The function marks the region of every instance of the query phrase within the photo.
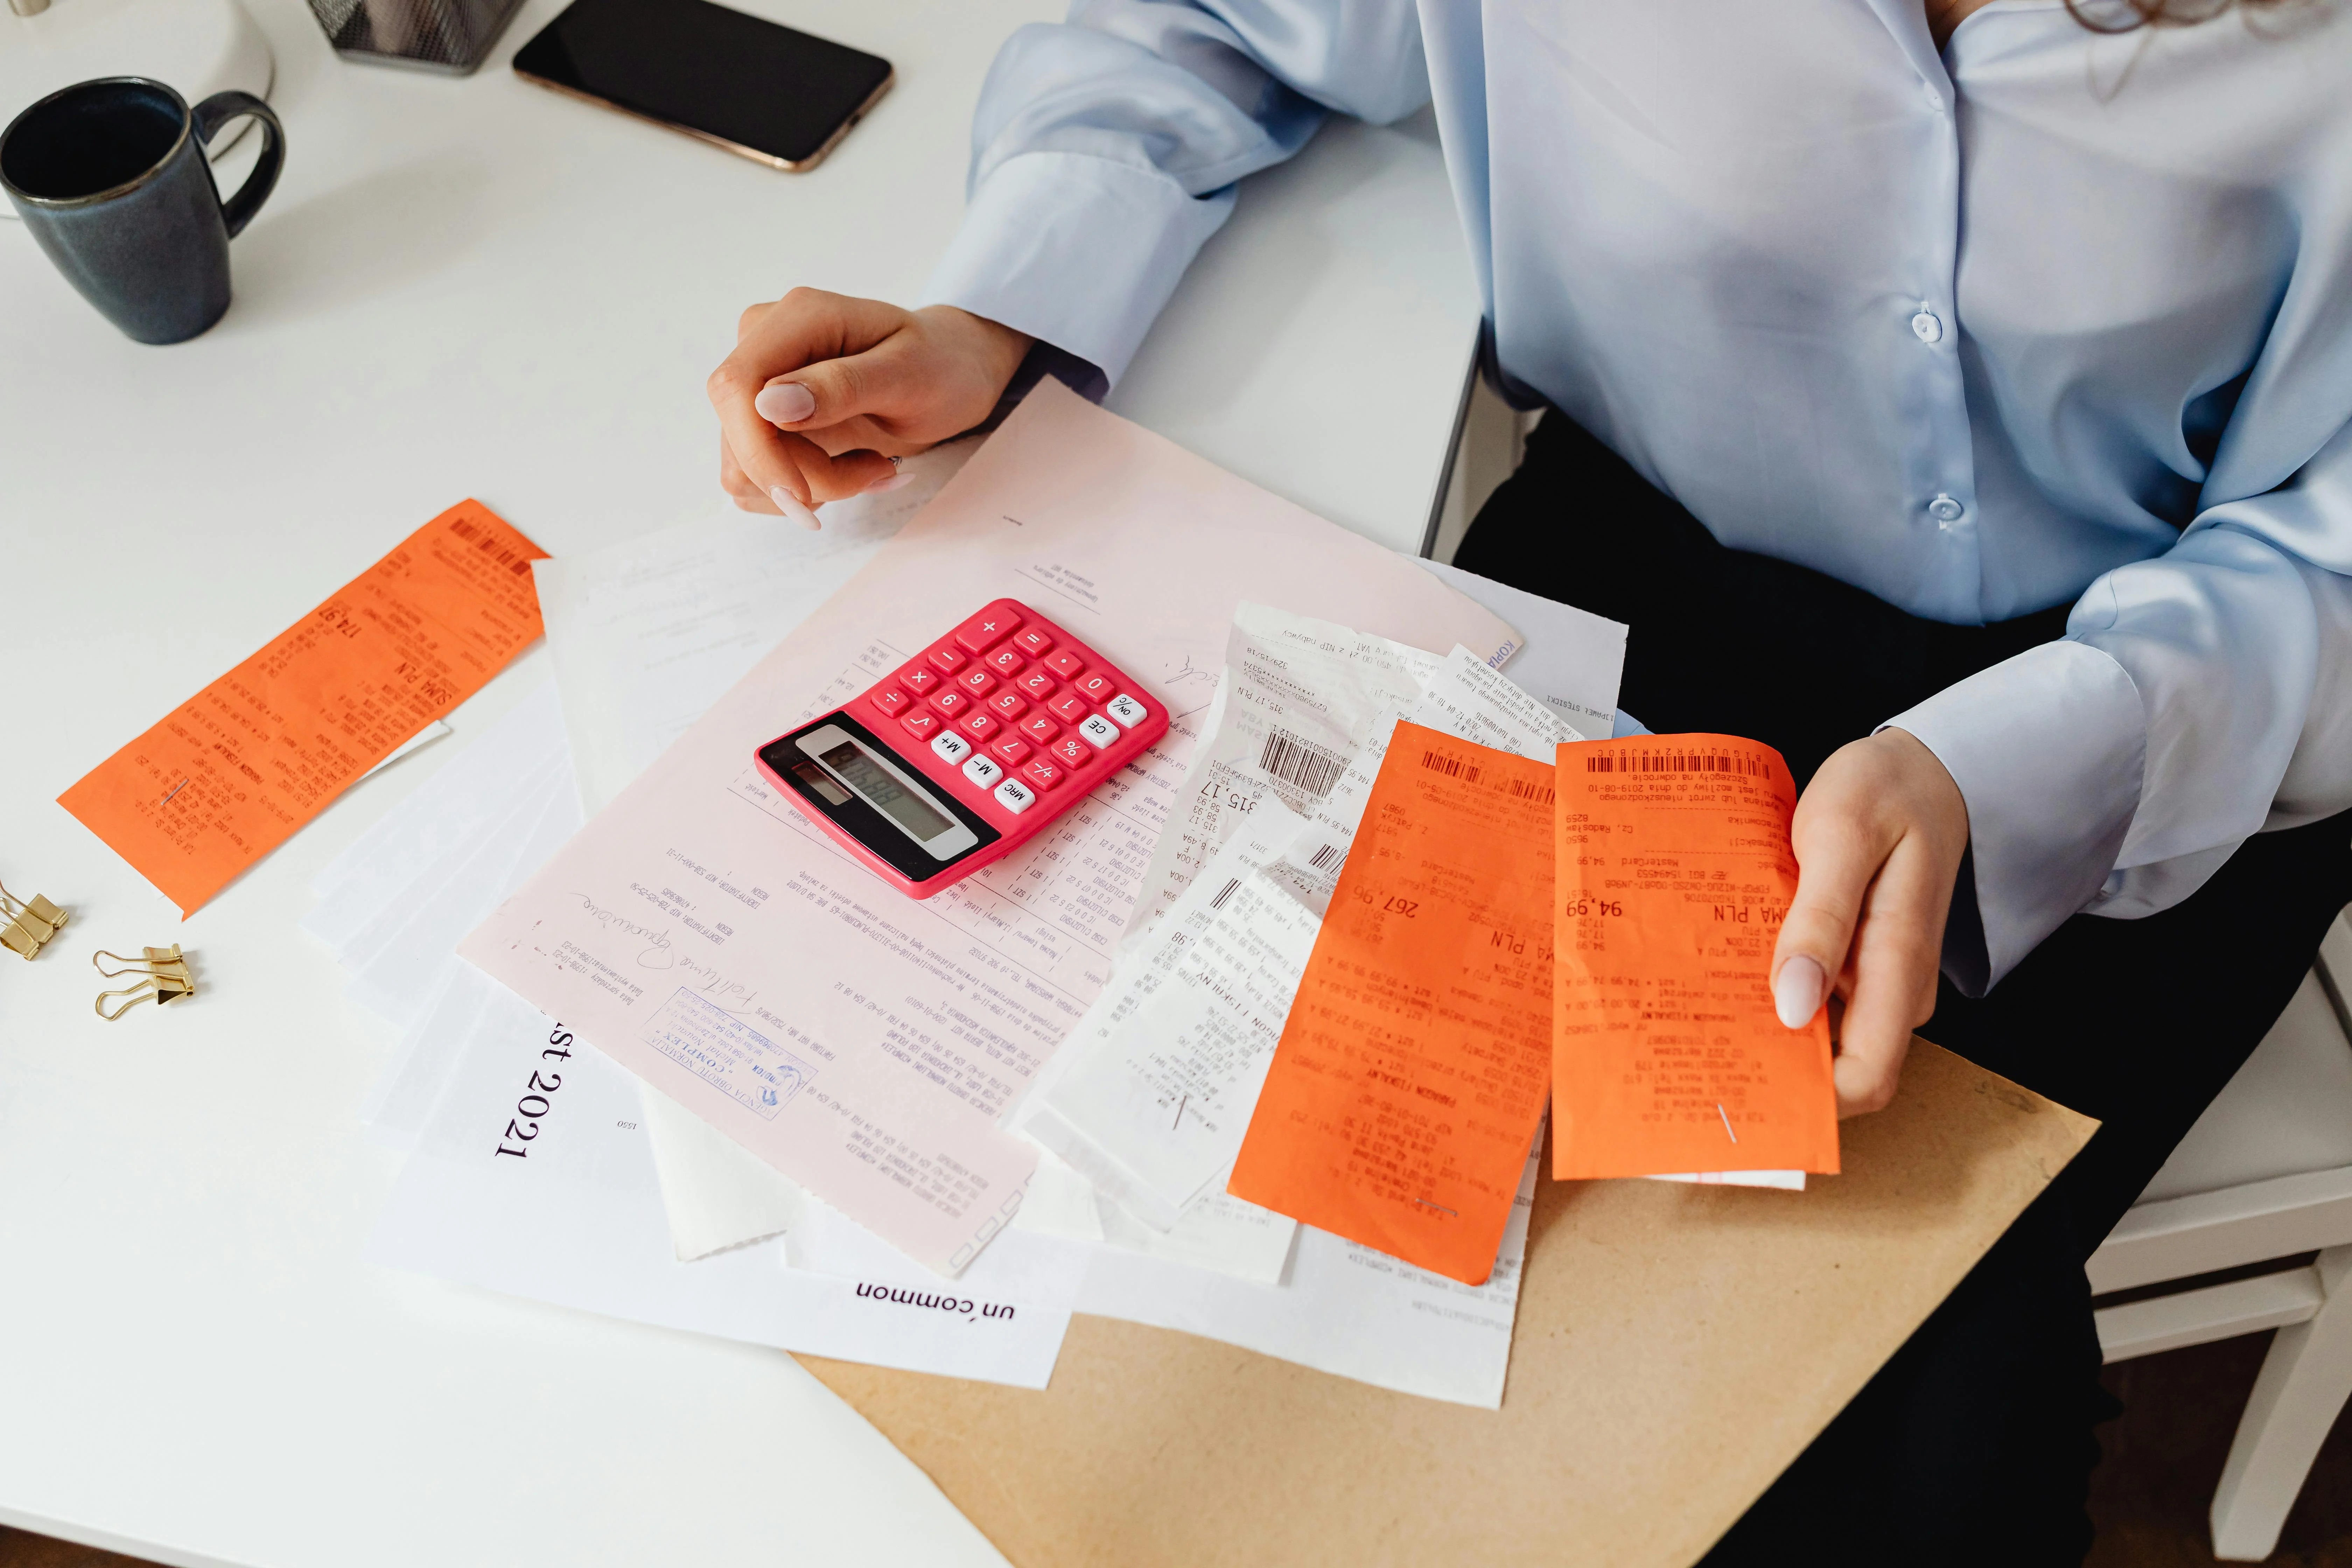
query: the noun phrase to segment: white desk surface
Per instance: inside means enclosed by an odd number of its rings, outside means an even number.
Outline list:
[[[560,3],[532,0],[479,75],[459,82],[337,62],[298,0],[259,0],[291,147],[284,184],[233,252],[237,303],[209,336],[172,349],[132,345],[71,294],[16,224],[0,226],[0,878],[70,907],[73,922],[34,964],[0,953],[0,1521],[184,1565],[919,1563],[937,1568],[1002,1561],[908,1462],[781,1353],[589,1317],[370,1268],[358,1254],[400,1163],[354,1116],[393,1042],[388,1028],[345,1004],[332,959],[297,930],[315,870],[548,671],[537,649],[454,716],[457,734],[365,782],[188,923],[53,802],[64,786],[459,497],[476,495],[558,554],[691,518],[714,504],[716,434],[700,389],[743,304],[800,283],[908,299],[958,218],[971,105],[985,65],[1014,24],[1059,13],[1059,0],[752,0],[748,7],[893,58],[900,84],[818,173],[785,176],[520,83],[505,60]],[[1254,183],[1114,400],[1119,410],[1349,526],[1413,549],[1431,510],[1475,322],[1475,294],[1432,137],[1335,125],[1295,165]],[[91,1016],[90,950],[177,942],[192,950],[200,994],[109,1026]]]

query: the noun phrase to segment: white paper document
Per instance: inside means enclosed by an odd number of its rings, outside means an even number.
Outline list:
[[[1422,560],[1419,565],[1518,628],[1525,641],[1507,659],[1513,683],[1538,699],[1585,738],[1611,737],[1628,634],[1625,625],[1434,561]],[[1488,658],[1497,669],[1504,662]]]
[[[449,852],[483,837],[515,804],[533,775],[562,756],[564,748],[560,706],[551,681],[532,690],[465,749],[449,758],[316,875],[311,887],[319,900],[300,924],[341,955],[358,934]]]
[[[1450,1280],[1310,1226],[1299,1226],[1286,1285],[1273,1289],[1106,1247],[1097,1253],[1077,1302],[1077,1310],[1187,1331],[1398,1392],[1488,1408],[1498,1408],[1504,1392],[1519,1281],[1538,1170],[1538,1155],[1531,1152],[1491,1277],[1482,1287]]]
[[[1181,775],[1182,729],[1006,858],[931,900],[912,901],[865,870],[761,781],[753,753],[808,713],[859,691],[994,596],[1009,594],[1072,626],[1184,717],[1205,706],[1244,577],[1255,592],[1416,647],[1501,647],[1517,632],[1410,563],[1211,467],[1048,382],[1030,396],[912,523],[664,753],[460,948],[463,954],[833,1206],[939,1273],[960,1271],[1016,1212],[1035,1160],[1031,1145],[996,1124],[1098,991]]]
[[[959,441],[908,461],[919,480],[887,494],[827,507],[824,529],[812,533],[779,519],[734,511],[635,538],[591,553],[535,560],[532,568],[583,809],[591,816],[601,810],[788,633],[853,576],[968,458],[975,444]]]
[[[1066,1329],[1070,1301],[1024,1301],[975,1289],[909,1291],[896,1276],[812,1273],[785,1267],[782,1242],[750,1247],[692,1264],[677,1261],[640,1117],[635,1080],[562,1026],[501,990],[402,1173],[366,1249],[369,1261],[596,1313],[871,1364],[1043,1388]]]

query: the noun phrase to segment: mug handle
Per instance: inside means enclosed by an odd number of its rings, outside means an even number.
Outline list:
[[[247,92],[231,89],[215,94],[200,102],[192,111],[198,142],[206,147],[226,122],[249,114],[258,120],[265,138],[261,156],[242,187],[221,205],[227,235],[234,238],[247,226],[270,195],[283,167],[284,140],[281,123],[267,103]]]

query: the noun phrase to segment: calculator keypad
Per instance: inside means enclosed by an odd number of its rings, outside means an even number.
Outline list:
[[[964,622],[867,694],[870,706],[921,742],[972,791],[986,795],[1005,813],[1024,813],[1041,797],[1065,787],[1086,788],[1101,756],[1150,715],[1142,702],[1120,690],[1116,670],[1089,668],[1084,649],[1058,646],[1055,635],[1000,603]]]

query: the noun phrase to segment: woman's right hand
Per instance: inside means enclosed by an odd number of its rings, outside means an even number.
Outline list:
[[[897,476],[890,457],[909,455],[982,423],[992,411],[1032,343],[1027,336],[954,307],[935,305],[913,312],[882,302],[801,288],[775,302],[751,306],[739,320],[737,348],[709,376],[706,389],[721,423],[721,485],[743,510],[787,515],[811,529],[820,526],[812,506],[889,486]]]

